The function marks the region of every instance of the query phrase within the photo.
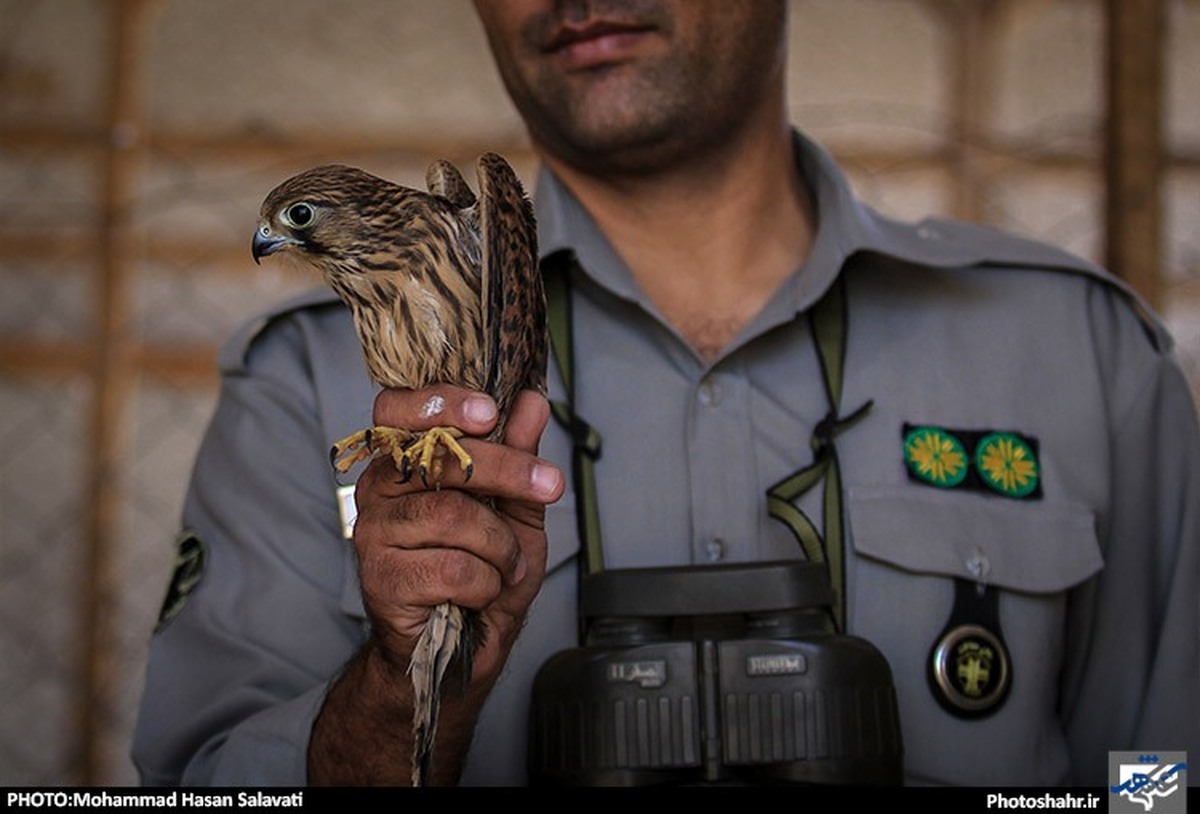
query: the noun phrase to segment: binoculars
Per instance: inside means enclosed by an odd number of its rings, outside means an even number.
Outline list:
[[[742,565],[612,570],[581,577],[579,603],[583,646],[558,653],[541,666],[533,684],[529,738],[529,771],[532,784],[564,786],[727,785],[788,784],[900,785],[903,777],[903,747],[891,670],[884,656],[865,639],[833,632],[832,595],[824,565],[805,561]]]

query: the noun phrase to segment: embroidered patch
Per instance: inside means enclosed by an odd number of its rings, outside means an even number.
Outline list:
[[[1037,499],[1041,497],[1041,472],[1037,439],[1013,431],[953,429],[930,425],[916,425],[905,423],[902,427],[902,448],[904,461],[910,480],[943,489],[962,488],[1017,499]]]
[[[1040,478],[1039,466],[1032,448],[1020,437],[1012,433],[991,433],[979,441],[975,448],[975,466],[985,484],[996,491],[1009,497],[1018,498],[1026,497],[1037,488]]]
[[[962,443],[953,435],[939,428],[922,426],[906,431],[904,441],[904,458],[910,473],[933,486],[947,488],[956,486],[962,482],[968,472],[968,458]]]
[[[176,540],[177,550],[174,571],[155,629],[156,632],[160,630],[182,610],[189,596],[202,579],[205,562],[205,550],[197,532],[185,529]]]

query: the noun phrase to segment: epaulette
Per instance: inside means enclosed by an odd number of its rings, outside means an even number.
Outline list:
[[[218,356],[218,367],[221,372],[235,372],[244,369],[248,351],[256,339],[276,320],[302,310],[340,305],[341,302],[334,291],[327,286],[315,287],[289,299],[284,300],[251,318],[240,326],[221,347]]]
[[[1142,324],[1150,340],[1161,353],[1170,350],[1174,341],[1156,313],[1127,283],[1096,264],[1056,246],[1019,236],[996,228],[945,218],[928,218],[916,223],[900,222],[873,213],[876,227],[886,234],[884,244],[901,259],[940,268],[1012,268],[1082,275],[1111,289],[1127,302]]]

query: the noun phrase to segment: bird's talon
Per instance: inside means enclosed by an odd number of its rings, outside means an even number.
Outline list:
[[[346,473],[355,463],[385,452],[390,454],[400,476],[400,483],[408,483],[416,473],[426,488],[436,488],[440,483],[444,468],[445,455],[447,450],[457,459],[465,474],[465,480],[470,480],[474,471],[473,461],[457,441],[462,434],[456,429],[438,427],[423,433],[414,433],[402,429],[379,427],[360,431],[334,444],[330,451],[331,465],[340,473]]]
[[[357,462],[372,455],[370,430],[358,432],[339,441],[330,448],[330,464],[339,473],[345,473]]]

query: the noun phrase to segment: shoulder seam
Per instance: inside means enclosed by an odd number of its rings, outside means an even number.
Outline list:
[[[917,245],[928,243],[928,251],[897,252],[902,259],[948,268],[1016,268],[1078,275],[1105,286],[1123,298],[1134,312],[1153,346],[1160,352],[1168,352],[1174,344],[1169,333],[1155,312],[1129,284],[1094,262],[1052,244],[987,225],[941,217],[929,217],[915,224],[899,221],[874,213],[876,218],[890,225],[891,229],[906,230],[918,238]],[[988,245],[979,246],[972,240],[962,240],[962,245],[955,246],[959,235],[985,241]]]
[[[232,334],[219,351],[218,358],[218,369],[223,373],[244,371],[246,358],[250,348],[258,337],[274,322],[293,313],[308,309],[342,305],[334,291],[325,286],[319,286],[309,290],[289,299],[284,300],[257,314],[246,321]]]

